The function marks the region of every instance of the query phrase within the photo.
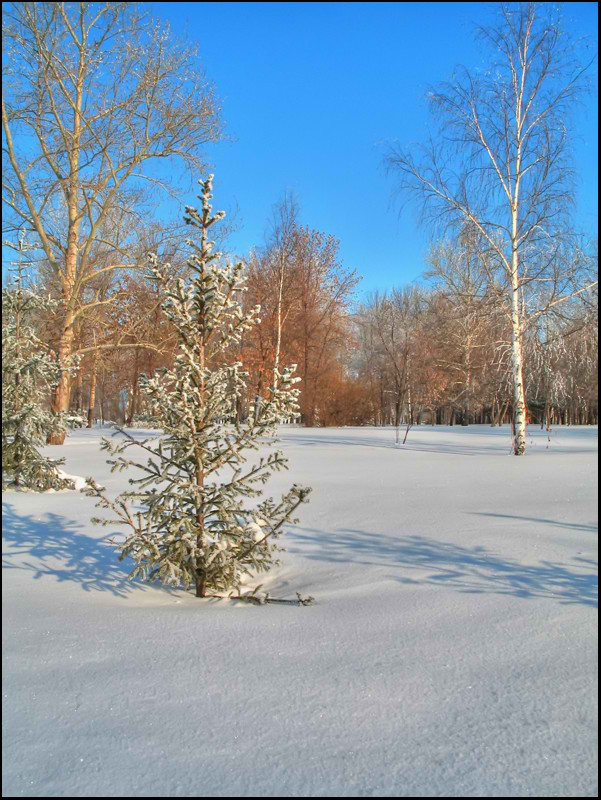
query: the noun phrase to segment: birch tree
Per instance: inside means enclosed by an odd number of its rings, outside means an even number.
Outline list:
[[[251,251],[246,261],[249,288],[255,302],[262,307],[262,325],[256,326],[253,337],[257,356],[255,360],[257,379],[256,399],[262,396],[264,384],[270,385],[280,363],[283,329],[293,307],[295,270],[294,265],[294,256],[297,232],[298,205],[292,192],[286,192],[273,207],[263,247]],[[255,405],[258,410],[260,401]]]
[[[276,338],[274,360],[274,374],[279,368],[283,324],[287,315],[283,308],[285,281],[287,275],[291,270],[291,261],[294,254],[297,228],[298,205],[292,193],[285,193],[273,209],[269,242],[269,254],[277,280],[276,329]]]
[[[420,194],[426,219],[458,228],[466,223],[477,233],[491,284],[502,289],[502,306],[511,323],[511,355],[515,430],[514,454],[523,455],[526,449],[526,410],[524,390],[522,343],[526,322],[550,307],[588,287],[574,285],[575,265],[560,256],[570,229],[569,211],[573,200],[573,175],[570,165],[571,136],[568,129],[571,109],[585,88],[587,65],[576,62],[575,48],[562,31],[556,8],[547,3],[510,3],[499,6],[497,23],[477,30],[487,50],[488,71],[480,71],[457,67],[453,80],[428,93],[432,109],[439,122],[439,136],[422,149],[422,157],[394,146],[388,155],[387,165],[399,178],[399,189]],[[530,306],[533,296],[543,305]]]
[[[59,361],[66,362],[73,351],[74,326],[85,309],[113,301],[94,297],[82,302],[84,291],[102,273],[133,265],[119,256],[97,269],[90,258],[95,244],[106,235],[109,250],[113,243],[105,219],[127,186],[139,188],[150,182],[153,192],[171,187],[160,162],[167,159],[201,170],[201,146],[221,137],[219,111],[211,85],[195,68],[195,49],[172,39],[168,29],[155,23],[133,3],[37,3],[9,3],[3,6],[3,198],[6,215],[16,229],[22,227],[36,235],[61,289],[62,310],[58,346]],[[69,403],[69,374],[64,371],[53,398],[54,413],[66,411]],[[48,223],[58,216],[63,222],[56,227]],[[54,444],[62,444],[64,435],[51,438]]]

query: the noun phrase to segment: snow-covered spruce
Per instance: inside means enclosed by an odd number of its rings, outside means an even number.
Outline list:
[[[272,472],[287,466],[280,450],[247,462],[248,451],[255,452],[272,436],[279,421],[298,415],[295,367],[275,370],[270,394],[243,423],[235,417],[236,401],[247,388],[241,362],[227,363],[227,350],[239,342],[243,332],[259,322],[259,306],[245,314],[237,297],[244,290],[241,264],[223,266],[208,237],[210,227],[225,216],[223,212],[212,213],[212,175],[201,183],[202,210],[187,207],[186,222],[200,230],[200,244],[187,240],[194,252],[188,263],[192,276],[188,281],[167,279],[168,265],[160,266],[154,253],[150,255],[150,278],[159,281],[165,292],[164,312],[179,334],[179,349],[172,368],[152,377],[141,376],[140,389],[147,399],[165,436],[140,442],[121,429],[119,441],[103,440],[102,448],[111,454],[112,471],[135,466],[143,474],[129,481],[133,488],[111,501],[91,477],[85,492],[98,499],[97,507],[113,511],[112,519],[94,519],[102,524],[124,524],[130,532],[120,547],[120,559],[131,556],[135,565],[129,576],[194,587],[198,596],[239,589],[243,577],[267,570],[274,564],[274,552],[280,550],[274,541],[299,505],[306,500],[311,489],[295,485],[277,502],[265,498],[252,509],[246,501],[262,496],[262,488]],[[132,446],[148,452],[146,464],[136,463],[122,454]]]
[[[64,415],[53,414],[46,406],[51,389],[58,383],[62,370],[71,368],[58,363],[47,347],[35,334],[33,319],[51,307],[53,302],[38,296],[23,287],[23,271],[20,265],[13,282],[2,294],[2,486],[41,491],[74,488],[74,483],[58,469],[65,459],[54,460],[41,456],[37,446],[45,445],[49,435],[66,430],[68,424]],[[21,250],[24,241],[20,237],[19,244]]]

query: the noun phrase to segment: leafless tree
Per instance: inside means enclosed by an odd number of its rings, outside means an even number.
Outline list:
[[[440,136],[423,149],[422,159],[403,149],[393,147],[386,160],[389,167],[399,178],[400,191],[420,194],[426,219],[457,228],[467,223],[476,231],[491,284],[502,289],[503,307],[511,322],[511,354],[515,431],[514,454],[524,455],[526,447],[526,412],[523,375],[522,342],[526,320],[588,287],[574,284],[576,265],[562,256],[569,229],[569,209],[574,196],[570,159],[571,137],[568,126],[573,105],[585,89],[587,64],[577,63],[575,46],[563,33],[555,5],[534,2],[501,4],[496,24],[477,29],[489,52],[487,71],[471,71],[459,66],[452,81],[429,93],[430,103],[440,123]],[[535,309],[530,304],[534,297],[539,301]]]
[[[455,395],[451,402],[462,410],[461,425],[469,425],[472,403],[476,400],[478,384],[482,374],[483,360],[490,357],[491,344],[489,334],[491,328],[490,317],[498,312],[496,292],[491,292],[487,271],[480,258],[480,249],[477,238],[469,227],[464,226],[457,240],[443,240],[432,246],[427,257],[429,266],[424,275],[430,280],[437,293],[437,298],[443,300],[445,307],[444,317],[437,327],[439,335],[445,339],[444,346],[438,348],[441,357],[440,366],[452,373],[452,384],[455,388]]]
[[[274,359],[274,382],[277,382],[277,373],[279,366],[283,321],[283,306],[284,288],[287,274],[291,278],[292,262],[296,240],[298,212],[298,204],[292,192],[286,192],[273,207],[268,237],[267,257],[276,275],[277,293],[276,316],[276,339]]]
[[[163,159],[178,161],[198,172],[202,167],[201,146],[221,137],[220,113],[211,85],[195,69],[195,48],[173,40],[168,29],[157,25],[136,4],[119,2],[91,3],[18,2],[3,6],[4,88],[2,109],[4,170],[3,199],[9,226],[22,227],[36,234],[61,291],[63,310],[58,341],[58,358],[65,362],[73,351],[74,327],[79,316],[92,307],[112,302],[111,298],[83,297],[101,274],[133,265],[113,239],[108,218],[130,189],[150,184],[152,191],[173,188],[160,165]],[[68,409],[70,382],[65,372],[52,403],[56,412]],[[113,255],[100,267],[94,267],[93,251],[101,243]]]
[[[348,313],[353,291],[359,280],[355,271],[347,269],[339,259],[338,254],[339,242],[336,238],[305,226],[300,226],[296,232],[294,248],[294,261],[296,296],[290,327],[290,338],[288,345],[302,377],[300,404],[303,424],[311,428],[319,419],[319,405],[324,403],[321,396],[324,381],[345,345],[348,335]]]

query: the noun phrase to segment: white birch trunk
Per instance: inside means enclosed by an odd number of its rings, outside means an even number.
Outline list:
[[[523,377],[522,338],[522,327],[519,303],[518,258],[518,251],[516,246],[517,234],[517,210],[513,214],[513,237],[511,282],[512,286],[511,297],[511,311],[512,345],[511,350],[515,436],[514,445],[514,455],[524,455],[526,450],[526,412]]]

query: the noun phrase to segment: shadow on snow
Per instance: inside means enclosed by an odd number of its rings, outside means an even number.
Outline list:
[[[483,546],[465,547],[420,536],[393,537],[354,529],[344,529],[330,533],[313,529],[294,528],[286,537],[291,544],[295,539],[299,547],[288,546],[290,551],[318,561],[393,567],[399,568],[392,577],[402,584],[448,584],[465,593],[495,593],[524,598],[548,597],[563,602],[597,606],[597,589],[596,562],[591,559],[575,557],[570,565],[545,560],[530,565],[497,555]],[[107,591],[122,598],[134,590],[155,588],[171,594],[171,588],[127,580],[128,568],[118,561],[114,546],[104,539],[95,539],[86,535],[81,526],[57,514],[46,513],[43,519],[17,515],[9,505],[3,505],[3,537],[10,546],[10,551],[3,555],[3,569],[31,570],[35,579],[52,576],[59,582],[72,581],[80,584],[84,591]],[[595,532],[596,526],[527,517],[514,517],[521,520],[533,521],[575,530]],[[414,570],[429,570],[431,575],[410,577]],[[488,517],[512,518],[502,514],[481,514]]]
[[[593,524],[577,523],[571,523],[563,521],[552,520],[548,519],[506,514],[485,512],[467,512],[483,516],[504,519],[515,519],[529,522],[544,523],[553,526],[562,528],[588,532],[598,534],[598,526]]]
[[[3,555],[3,569],[26,570],[32,572],[35,579],[52,576],[60,583],[67,581],[79,583],[84,591],[106,591],[123,598],[135,590],[155,588],[170,592],[169,588],[137,581],[130,581],[127,577],[132,561],[119,562],[115,547],[107,541],[107,537],[95,539],[85,534],[82,526],[60,515],[46,512],[40,520],[33,516],[17,515],[8,504],[3,504],[3,538],[11,549]]]
[[[538,598],[553,598],[562,603],[597,607],[597,564],[593,559],[574,557],[572,565],[545,560],[535,564],[525,564],[507,557],[500,556],[482,546],[465,547],[420,536],[393,537],[354,529],[342,529],[331,533],[310,529],[297,528],[286,535],[289,541],[296,539],[301,547],[287,547],[290,551],[318,561],[392,567],[397,568],[391,577],[403,584],[449,585],[464,593],[494,593],[527,599]],[[574,525],[543,520],[548,523],[581,530],[596,530],[594,526]],[[412,572],[425,570],[431,574],[412,577]]]
[[[507,435],[490,445],[471,442],[468,437],[464,444],[456,440],[451,443],[433,439],[431,442],[411,440],[411,430],[405,444],[396,444],[393,430],[389,437],[364,435],[358,436],[346,436],[338,434],[328,435],[288,435],[284,432],[279,434],[279,440],[287,445],[310,446],[345,446],[379,448],[394,450],[401,452],[408,451],[453,455],[476,456],[481,455],[512,456],[512,440]],[[540,452],[544,450],[550,453],[572,454],[593,452],[592,448],[582,448],[562,445],[547,448],[547,440],[533,442],[527,439],[527,452]],[[404,437],[404,429],[401,429],[401,442]],[[461,431],[459,435],[463,436],[465,432]],[[491,435],[500,436],[495,433]]]

